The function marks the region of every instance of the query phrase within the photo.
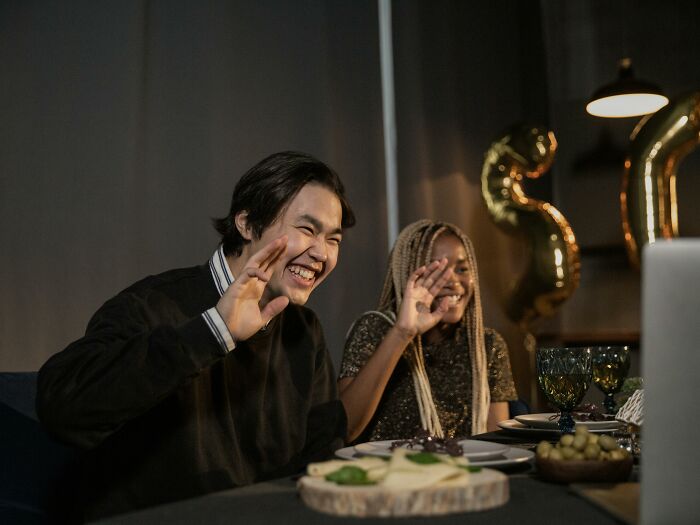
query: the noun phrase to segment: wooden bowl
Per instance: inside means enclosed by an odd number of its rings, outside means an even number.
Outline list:
[[[622,482],[628,480],[633,466],[633,458],[629,456],[621,460],[555,460],[536,458],[536,466],[538,474],[545,480],[560,483],[587,482]]]

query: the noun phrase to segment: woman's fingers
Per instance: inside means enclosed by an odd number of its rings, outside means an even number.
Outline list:
[[[435,284],[445,270],[448,262],[446,258],[444,258],[438,261],[434,261],[427,266],[423,278],[418,280],[417,284],[429,290],[435,286]]]
[[[410,285],[415,284],[418,279],[424,274],[426,270],[426,266],[422,266],[417,269],[417,270],[413,272],[409,278],[407,285]]]
[[[437,306],[431,312],[430,310],[427,312],[432,320],[431,324],[437,324],[441,320],[444,315],[449,309],[449,301],[447,297],[443,297],[437,302]]]
[[[436,278],[433,284],[428,289],[429,293],[434,296],[438,294],[448,281],[452,278],[453,274],[453,270],[450,268],[444,268],[441,272]]]
[[[419,270],[423,269],[421,273],[416,280],[416,285],[428,288],[431,286],[434,281],[431,277],[435,271],[437,269],[443,264],[442,261],[434,261],[426,266],[422,266]]]
[[[449,309],[449,301],[447,297],[444,297],[439,300],[437,307],[429,314],[432,319],[433,324],[438,324],[445,314]]]
[[[439,300],[438,305],[439,306],[435,309],[434,314],[440,317],[449,310],[449,298],[447,297],[443,297]]]

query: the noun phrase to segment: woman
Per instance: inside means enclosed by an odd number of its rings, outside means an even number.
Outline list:
[[[507,401],[517,398],[512,378],[507,348],[501,335],[483,325],[476,261],[471,243],[457,226],[446,223],[423,220],[407,226],[400,234],[390,255],[389,266],[377,311],[366,313],[355,322],[349,333],[344,352],[338,384],[341,398],[348,416],[348,441],[396,439],[414,437],[421,428],[438,437],[463,437],[496,429],[497,422],[508,418]]]

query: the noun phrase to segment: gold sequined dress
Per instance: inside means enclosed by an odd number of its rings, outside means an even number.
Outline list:
[[[432,344],[423,343],[424,358],[434,400],[440,421],[447,437],[468,437],[471,433],[471,367],[468,349],[468,341],[464,327],[460,325],[454,337]],[[402,358],[398,363],[388,383],[376,412],[357,442],[409,438],[414,437],[421,426],[418,406],[408,362]],[[340,372],[340,378],[356,376],[380,343],[391,327],[385,319],[371,312],[360,317],[353,327],[346,342]],[[500,334],[493,329],[485,328],[485,342],[491,402],[517,400],[517,394],[513,382],[507,346]]]

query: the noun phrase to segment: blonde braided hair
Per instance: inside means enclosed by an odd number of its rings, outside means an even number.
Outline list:
[[[378,307],[379,311],[392,314],[394,320],[400,309],[406,284],[410,276],[417,268],[430,262],[434,243],[441,234],[449,233],[460,239],[464,246],[469,267],[474,277],[473,295],[460,322],[466,331],[472,376],[472,435],[485,432],[490,400],[488,381],[481,299],[476,260],[471,242],[458,227],[449,223],[426,220],[420,220],[409,225],[401,231],[390,254],[388,269]],[[432,436],[445,437],[439,420],[425,366],[421,338],[419,334],[411,342],[405,354],[411,370],[422,425]]]

